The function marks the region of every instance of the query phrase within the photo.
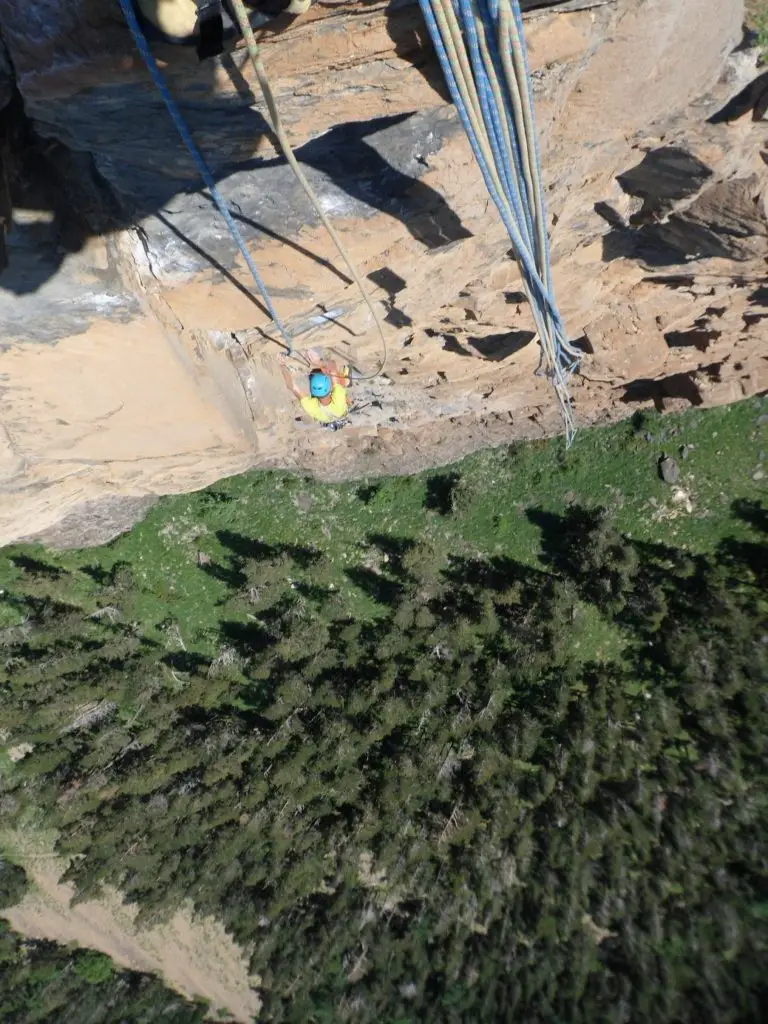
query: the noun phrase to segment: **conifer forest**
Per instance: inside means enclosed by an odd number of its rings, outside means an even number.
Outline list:
[[[145,924],[161,920],[185,902],[222,922],[259,978],[260,1020],[285,1024],[514,1022],[518,1024],[749,1024],[768,1016],[768,512],[757,467],[767,437],[758,405],[736,407],[585,432],[567,457],[558,442],[494,451],[420,478],[330,486],[285,476],[258,473],[159,504],[133,532],[98,550],[55,551],[29,545],[0,552],[0,908],[19,904],[31,887],[24,861],[2,837],[51,829],[78,900],[97,898],[104,884],[117,887]],[[4,1022],[193,1022],[216,1019],[215,1009],[173,992],[161,978],[124,969],[99,952],[20,935],[0,920],[0,1016]],[[656,472],[662,447],[678,454],[685,501]]]

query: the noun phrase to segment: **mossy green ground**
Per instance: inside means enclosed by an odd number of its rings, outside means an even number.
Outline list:
[[[764,417],[768,404],[756,398],[732,406],[662,417],[651,412],[608,428],[583,429],[568,453],[561,440],[524,443],[477,454],[454,466],[412,477],[329,485],[282,473],[254,472],[224,481],[202,492],[162,500],[139,525],[107,547],[45,554],[45,562],[76,571],[77,593],[67,592],[67,599],[96,607],[101,603],[100,586],[88,569],[109,569],[117,562],[130,563],[138,588],[132,611],[145,635],[158,637],[172,633],[176,642],[210,655],[217,648],[217,603],[226,596],[226,584],[204,569],[207,559],[225,565],[239,535],[273,545],[316,549],[326,556],[321,570],[291,559],[288,570],[297,583],[313,583],[335,589],[340,604],[353,615],[377,615],[375,600],[353,582],[347,570],[364,564],[375,568],[383,552],[375,537],[426,539],[437,553],[502,555],[536,566],[540,557],[540,529],[528,514],[533,510],[560,513],[570,504],[608,507],[619,529],[638,540],[664,541],[696,551],[711,551],[724,536],[747,537],[750,528],[731,511],[735,501],[759,499],[766,491],[766,479],[761,476],[768,438]],[[574,645],[584,644],[589,657],[611,654],[612,627],[585,611],[586,618],[574,635]],[[17,572],[10,559],[22,550],[34,558],[40,549],[17,547],[0,552],[0,587],[10,586]],[[662,453],[676,458],[681,472],[676,486],[662,482],[657,468]],[[11,609],[0,603],[0,613],[13,616]]]
[[[768,0],[746,0],[746,25],[756,33],[756,41],[761,54],[761,61],[764,65],[768,58]]]

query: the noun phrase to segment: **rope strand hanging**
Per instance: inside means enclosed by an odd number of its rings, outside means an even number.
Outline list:
[[[524,36],[519,0],[419,0],[447,83],[489,193],[510,236],[539,336],[541,359],[539,370],[550,379],[560,404],[568,447],[572,442],[575,429],[567,383],[569,375],[577,367],[582,354],[569,343],[553,294],[545,209]],[[179,133],[245,261],[267,309],[291,354],[294,341],[277,313],[260,274],[168,87],[147,43],[130,0],[118,0],[139,51]],[[382,358],[374,376],[383,371],[387,358],[387,345],[381,321],[353,264],[291,150],[242,0],[230,0],[270,116],[271,124],[286,159],[341,256],[373,317],[382,345]]]
[[[122,13],[131,32],[136,46],[179,134],[185,145],[244,259],[266,308],[279,331],[289,353],[293,353],[293,339],[277,312],[264,282],[248,250],[242,235],[217,186],[210,170],[194,141],[180,109],[170,92],[164,77],[150,49],[139,23],[130,0],[119,0]]]
[[[419,0],[448,88],[471,145],[489,193],[510,236],[539,335],[542,357],[539,372],[544,372],[553,385],[561,409],[567,446],[571,445],[576,429],[567,384],[569,375],[576,369],[582,354],[569,343],[553,294],[544,199],[522,19],[518,0]]]
[[[293,355],[293,339],[277,312],[256,266],[245,244],[243,237],[215,183],[213,176],[197,146],[178,106],[172,96],[162,73],[152,53],[133,8],[132,0],[119,0],[120,6],[137,48],[158,90],[180,136],[197,166],[199,172],[247,265],[268,312],[284,340],[288,353]],[[245,40],[249,57],[266,104],[272,129],[278,140],[284,156],[343,260],[374,321],[381,342],[382,354],[376,370],[358,379],[370,379],[382,373],[387,363],[387,344],[381,320],[346,249],[326,215],[319,201],[296,159],[284,128],[245,8],[240,0],[231,0],[231,5],[239,28]]]
[[[230,0],[232,9],[246,44],[247,51],[269,113],[272,128],[288,163],[346,266],[374,321],[382,348],[382,355],[376,371],[359,377],[358,379],[370,379],[382,373],[386,365],[388,355],[386,339],[381,321],[355,266],[296,159],[289,141],[261,58],[258,44],[251,27],[247,12],[242,0]]]

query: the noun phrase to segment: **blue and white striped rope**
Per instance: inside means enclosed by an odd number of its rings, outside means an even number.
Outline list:
[[[567,385],[568,375],[577,367],[581,354],[568,341],[552,289],[549,245],[538,147],[533,118],[533,108],[521,12],[518,0],[420,0],[420,5],[453,100],[490,195],[509,234],[518,261],[540,339],[543,365],[560,401],[568,446],[572,441],[575,429]]]

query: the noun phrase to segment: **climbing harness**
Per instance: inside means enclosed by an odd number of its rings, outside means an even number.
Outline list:
[[[250,255],[240,232],[216,185],[210,170],[195,143],[183,117],[152,54],[133,6],[132,0],[118,0],[135,43],[160,94],[179,134],[191,155],[211,195],[248,267],[269,314],[280,332],[289,354],[293,354],[293,339],[278,315],[257,268]],[[374,320],[382,346],[382,356],[376,370],[363,379],[373,378],[383,372],[387,361],[387,345],[381,321],[353,263],[296,159],[284,128],[251,25],[250,17],[241,0],[227,0],[246,43],[248,53],[268,110],[273,131],[278,140],[284,156],[339,253]],[[308,10],[307,0],[290,0],[286,10]],[[204,0],[194,0],[198,8],[198,28],[200,28],[200,10]],[[217,6],[212,3],[204,6],[211,8]]]
[[[568,342],[553,294],[545,209],[522,18],[518,0],[419,0],[421,7],[451,95],[488,189],[511,239],[538,332],[542,356],[540,368],[553,385],[562,412],[567,446],[571,445],[576,430],[566,381],[579,364],[581,353]]]

